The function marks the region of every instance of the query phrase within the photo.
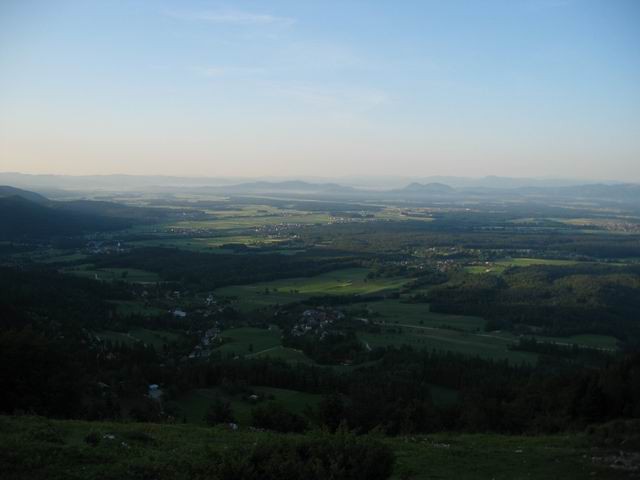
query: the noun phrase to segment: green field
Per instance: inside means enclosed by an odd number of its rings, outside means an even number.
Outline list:
[[[484,332],[485,321],[478,317],[443,314],[430,311],[427,303],[406,303],[398,299],[387,299],[376,302],[351,304],[352,307],[363,308],[369,312],[371,320],[382,328],[382,333],[359,332],[358,336],[364,344],[370,348],[408,345],[418,349],[449,351],[491,359],[506,359],[514,363],[534,363],[537,359],[537,354],[512,350],[508,347],[517,343],[519,337],[507,332]],[[248,327],[225,330],[221,336],[227,340],[218,350],[224,354],[240,355],[247,357],[267,357],[284,359],[288,361],[308,363],[313,362],[301,352],[281,345],[281,332],[273,325],[270,330]],[[553,342],[562,345],[576,345],[613,351],[617,349],[617,341],[614,337],[599,335],[575,335],[568,337],[537,337],[539,341]],[[274,294],[260,296],[283,298],[282,303],[292,301],[290,294]],[[251,308],[255,307],[256,303],[251,303]],[[391,329],[401,331],[392,333]]]
[[[106,281],[122,281],[136,283],[155,283],[161,280],[157,273],[131,268],[96,268],[91,264],[84,264],[78,266],[65,268],[63,272],[85,278]]]
[[[237,423],[242,426],[250,426],[251,410],[257,405],[244,400],[239,396],[229,395],[219,388],[194,389],[180,397],[176,402],[181,412],[186,418],[189,423],[204,424],[204,417],[209,406],[216,398],[230,402]],[[294,413],[303,414],[307,407],[314,408],[323,396],[291,390],[266,387],[251,387],[252,392],[268,401],[277,401]]]
[[[512,259],[506,259],[493,262],[488,262],[484,265],[476,265],[464,267],[466,272],[473,273],[501,273],[508,268],[513,267],[525,267],[535,265],[552,265],[561,266],[574,265],[579,262],[572,260],[546,259],[547,258],[514,258]]]
[[[66,250],[50,248],[44,248],[31,251],[23,252],[12,255],[12,259],[24,262],[53,263],[62,263],[73,262],[87,258],[87,255],[78,252],[74,250]]]
[[[133,329],[126,333],[106,330],[94,333],[101,339],[110,341],[113,343],[123,343],[128,345],[132,345],[139,342],[149,345],[153,345],[155,349],[161,349],[163,345],[178,341],[183,338],[182,334],[166,330],[153,330],[138,328]]]
[[[219,212],[211,212],[217,215],[217,217],[209,220],[189,221],[178,222],[168,225],[169,228],[189,230],[230,230],[252,228],[256,228],[269,225],[289,224],[325,224],[330,222],[331,218],[327,213],[296,212],[289,213],[285,211],[277,215],[237,215],[219,216]]]
[[[303,438],[298,435],[287,435],[248,431],[245,427],[235,433],[221,428],[209,428],[190,425],[178,425],[50,420],[39,417],[0,417],[0,468],[4,480],[75,479],[80,480],[152,478],[160,480],[179,480],[212,478],[207,474],[212,456],[231,448],[251,449],[256,443]],[[618,455],[617,451],[593,447],[584,435],[542,436],[510,436],[483,434],[436,434],[379,438],[391,447],[397,457],[392,479],[519,480],[581,479],[588,478],[611,480],[630,478],[631,473],[610,467],[608,463],[593,461],[606,455]],[[93,431],[101,440],[98,446],[89,446],[83,439]]]
[[[287,239],[276,238],[265,235],[259,235],[257,234],[253,236],[243,235],[217,236],[215,237],[191,237],[181,238],[177,237],[152,239],[133,242],[131,244],[140,247],[154,247],[177,248],[199,252],[214,253],[224,253],[228,254],[233,253],[233,250],[228,248],[220,248],[226,244],[233,244],[244,245],[249,247],[266,246],[275,246]]]
[[[514,342],[513,338],[481,333],[476,334],[451,330],[426,327],[404,326],[401,333],[372,333],[360,332],[357,336],[371,348],[408,345],[418,349],[448,351],[485,358],[501,360],[506,359],[514,363],[535,363],[537,355],[526,352],[512,351],[507,347]]]
[[[305,355],[302,351],[280,345],[273,347],[246,356],[250,358],[267,358],[283,360],[288,362],[297,363],[313,363],[313,361]]]
[[[272,326],[268,329],[245,327],[225,330],[220,334],[224,342],[217,350],[223,353],[238,355],[256,355],[281,345],[281,333],[278,327]]]
[[[81,253],[65,253],[67,254],[56,255],[40,260],[44,263],[63,263],[72,262],[80,260],[83,260],[89,256]]]
[[[354,304],[369,311],[371,320],[381,326],[382,333],[359,333],[359,338],[371,348],[387,346],[396,346],[409,345],[419,349],[450,351],[494,359],[508,359],[516,363],[525,362],[534,362],[538,356],[529,353],[512,351],[507,347],[516,341],[515,337],[509,334],[484,333],[485,322],[482,318],[468,316],[443,314],[430,311],[429,304],[423,303],[406,303],[400,299],[387,299],[381,301],[364,304]],[[388,329],[400,329],[401,333],[393,333]]]
[[[404,304],[395,299],[370,304],[369,308],[374,311],[387,313],[382,317],[372,317],[376,322],[381,323],[382,333],[359,333],[359,338],[371,348],[387,346],[398,346],[407,345],[420,349],[449,351],[493,359],[507,359],[515,363],[531,363],[536,361],[537,355],[533,353],[510,350],[508,347],[518,342],[518,337],[508,332],[487,332],[483,331],[484,321],[479,318],[428,312],[428,304]],[[550,337],[536,336],[538,341],[554,343],[565,346],[575,345],[609,351],[614,351],[618,349],[617,341],[614,337],[602,335],[574,335],[567,337]],[[401,329],[400,333],[390,332],[389,329]]]
[[[543,342],[551,342],[563,345],[577,345],[583,347],[587,347],[605,350],[609,350],[613,351],[618,349],[618,340],[614,337],[605,335],[587,334],[582,334],[578,335],[574,335],[567,337],[552,337],[536,336],[537,340]]]
[[[385,278],[365,279],[369,270],[362,268],[347,269],[337,270],[316,276],[295,278],[220,288],[215,293],[220,296],[238,297],[238,307],[245,312],[263,306],[277,304],[283,304],[306,299],[313,296],[334,295],[367,294],[378,293],[400,288],[409,280],[405,278]]]
[[[220,334],[225,343],[216,349],[223,354],[239,355],[248,358],[266,358],[266,357],[294,362],[310,363],[313,362],[300,351],[282,346],[281,341],[282,334],[278,326],[272,325],[269,329],[246,327],[225,330]]]
[[[372,319],[377,323],[422,326],[438,328],[444,326],[472,332],[483,330],[485,325],[485,321],[479,317],[437,313],[431,311],[428,303],[407,303],[401,299],[386,299],[381,301],[373,302],[366,304],[355,304],[359,307],[361,306],[369,311]]]

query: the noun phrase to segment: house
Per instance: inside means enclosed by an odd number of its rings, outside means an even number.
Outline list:
[[[183,318],[187,316],[187,313],[184,311],[180,309],[175,309],[172,313],[174,317],[181,318]]]
[[[158,401],[160,401],[162,395],[162,391],[157,384],[150,384],[148,387],[148,396],[152,399]]]

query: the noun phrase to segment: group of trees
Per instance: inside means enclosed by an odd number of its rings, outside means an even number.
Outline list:
[[[281,431],[296,431],[316,425],[334,430],[341,425],[362,432],[380,430],[389,434],[431,432],[446,430],[517,433],[558,432],[619,418],[637,418],[640,414],[640,354],[622,357],[600,368],[587,368],[550,357],[536,366],[513,366],[504,361],[491,361],[449,353],[421,352],[409,348],[395,349],[385,349],[375,366],[364,367],[340,374],[331,369],[304,365],[295,365],[273,360],[218,360],[184,369],[180,375],[183,389],[227,386],[231,384],[272,386],[323,394],[323,400],[302,419],[271,402],[259,405],[254,411],[253,426]],[[457,392],[458,400],[445,404],[434,402],[431,393],[433,384],[446,387]],[[230,419],[226,406],[215,411],[227,412],[216,419]]]
[[[517,325],[535,326],[542,334],[562,336],[581,333],[609,334],[633,344],[640,340],[640,326],[637,322],[637,314],[640,310],[640,268],[636,266],[625,266],[587,265],[563,266],[541,265],[509,269],[501,275],[485,274],[474,274],[460,275],[450,282],[430,289],[425,299],[429,302],[433,311],[481,316],[489,320],[489,325],[498,328],[513,328]]]

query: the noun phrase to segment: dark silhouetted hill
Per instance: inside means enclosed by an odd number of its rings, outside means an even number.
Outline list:
[[[27,237],[34,238],[45,238],[59,236],[73,236],[89,232],[117,230],[129,227],[131,222],[124,219],[84,214],[75,212],[66,211],[40,204],[18,195],[0,197],[0,239],[7,240]]]

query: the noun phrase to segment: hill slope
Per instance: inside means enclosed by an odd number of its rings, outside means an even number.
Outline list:
[[[30,191],[17,188],[10,186],[4,185],[0,185],[0,198],[3,198],[15,196],[28,200],[41,205],[45,205],[51,203],[51,201],[45,197],[37,193]]]
[[[0,239],[17,239],[25,236],[43,238],[43,237],[76,235],[91,231],[105,231],[125,228],[130,224],[122,219],[112,218],[62,211],[32,201],[20,196],[15,195],[0,198]]]

